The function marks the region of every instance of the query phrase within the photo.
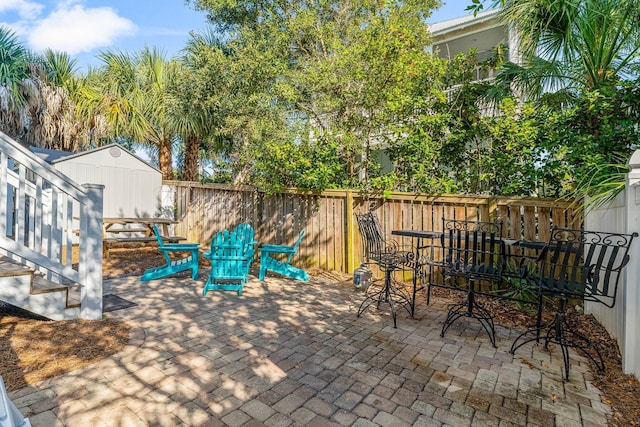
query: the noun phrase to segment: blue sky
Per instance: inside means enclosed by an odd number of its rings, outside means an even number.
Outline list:
[[[95,56],[99,51],[109,49],[133,52],[142,49],[145,45],[159,47],[170,57],[176,54],[184,47],[190,31],[199,31],[206,27],[206,17],[204,12],[196,12],[185,4],[183,0],[0,0],[0,24],[10,27],[31,50],[41,51],[47,48],[67,52],[78,60],[79,71],[85,71],[88,65],[98,65],[99,61]],[[435,22],[466,15],[465,9],[471,0],[448,0],[428,21]]]

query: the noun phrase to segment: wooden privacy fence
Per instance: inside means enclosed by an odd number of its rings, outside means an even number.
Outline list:
[[[571,202],[545,198],[503,197],[464,195],[424,195],[396,192],[381,197],[363,196],[359,191],[343,190],[329,190],[322,192],[291,190],[272,195],[247,187],[172,181],[164,181],[165,185],[171,186],[175,191],[176,235],[186,236],[189,242],[196,242],[208,246],[213,235],[219,231],[232,228],[243,222],[249,222],[254,226],[258,243],[293,244],[301,230],[305,229],[305,237],[293,262],[298,265],[351,273],[361,260],[361,247],[354,214],[372,208],[379,217],[387,238],[391,239],[391,231],[395,229],[416,229],[441,231],[443,218],[478,220],[503,220],[505,238],[547,241],[552,225],[579,228],[582,223],[581,210]]]

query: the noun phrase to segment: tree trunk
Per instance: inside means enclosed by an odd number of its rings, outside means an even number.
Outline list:
[[[173,174],[172,159],[172,145],[170,140],[164,138],[160,141],[159,148],[159,168],[162,173],[162,177],[166,180],[170,180],[174,178]]]
[[[185,139],[185,156],[183,168],[182,179],[186,181],[198,181],[198,172],[200,141],[196,136],[190,136]]]
[[[245,162],[241,162],[242,155],[248,147],[249,143],[249,137],[243,133],[239,136],[242,142],[242,146],[236,154],[234,161],[235,165],[234,164],[235,175],[233,179],[233,185],[240,185],[247,184],[249,179],[250,173],[250,169],[249,165]]]

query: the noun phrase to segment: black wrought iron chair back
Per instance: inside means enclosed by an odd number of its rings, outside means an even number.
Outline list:
[[[500,279],[504,264],[504,244],[501,237],[502,231],[502,222],[483,222],[460,220],[449,220],[443,219],[443,234],[441,242],[444,252],[444,260],[447,273],[451,276],[461,276],[466,279],[473,280],[484,280],[495,281]]]
[[[380,286],[371,285],[365,292],[365,297],[360,305],[357,315],[358,317],[374,303],[379,307],[380,303],[385,303],[390,306],[394,324],[394,328],[397,327],[397,315],[395,307],[398,303],[405,307],[411,315],[412,310],[410,297],[402,285],[396,283],[393,277],[393,272],[410,264],[413,257],[413,251],[405,250],[394,241],[385,240],[381,225],[376,215],[372,211],[361,214],[355,214],[361,238],[363,258],[366,262],[377,265],[380,271],[384,273],[384,280]]]
[[[482,291],[482,286],[486,286],[500,282],[505,260],[505,247],[502,237],[502,223],[461,220],[450,220],[443,217],[443,233],[441,237],[442,257],[441,265],[443,276],[443,286],[465,291],[467,295],[465,302],[451,305],[441,333],[443,337],[448,328],[459,319],[463,317],[469,317],[477,319],[488,334],[495,347],[495,328],[492,315],[475,301],[475,294]]]
[[[629,248],[634,235],[562,229],[553,229],[549,246],[548,260],[543,260],[543,266],[548,272],[547,278],[543,276],[542,291],[569,298],[581,298],[586,301],[599,302],[611,308],[615,305],[620,276],[623,269],[629,262]]]
[[[624,268],[629,263],[629,250],[633,239],[637,234],[625,234],[568,229],[552,228],[549,242],[538,257],[537,266],[526,279],[536,284],[539,290],[537,325],[518,337],[513,343],[511,351],[513,353],[523,345],[534,340],[544,339],[546,347],[551,342],[558,344],[561,348],[564,360],[565,378],[569,380],[569,362],[568,347],[580,349],[599,369],[604,370],[604,362],[600,352],[591,340],[571,329],[566,322],[566,308],[570,299],[576,299],[603,304],[608,307],[614,307],[621,276]],[[558,301],[554,319],[550,324],[542,325],[543,297],[550,297]]]
[[[356,218],[361,238],[363,258],[371,262],[377,262],[382,258],[382,254],[385,253],[387,245],[383,236],[383,232],[379,220],[371,211],[363,214],[356,214]]]

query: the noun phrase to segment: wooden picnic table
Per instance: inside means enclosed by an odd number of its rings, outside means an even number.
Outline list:
[[[157,243],[157,239],[154,234],[153,227],[155,225],[159,227],[164,243],[176,243],[187,239],[183,237],[171,236],[169,232],[169,225],[176,224],[177,221],[165,218],[149,217],[105,217],[103,220],[103,253],[106,258],[108,255],[109,244],[114,243]]]
[[[169,236],[168,226],[177,223],[177,221],[165,218],[147,217],[105,217],[103,220],[103,237],[107,237],[107,233],[142,233],[146,237],[154,237],[153,228],[152,228],[154,224],[162,227],[161,231],[163,236]]]

